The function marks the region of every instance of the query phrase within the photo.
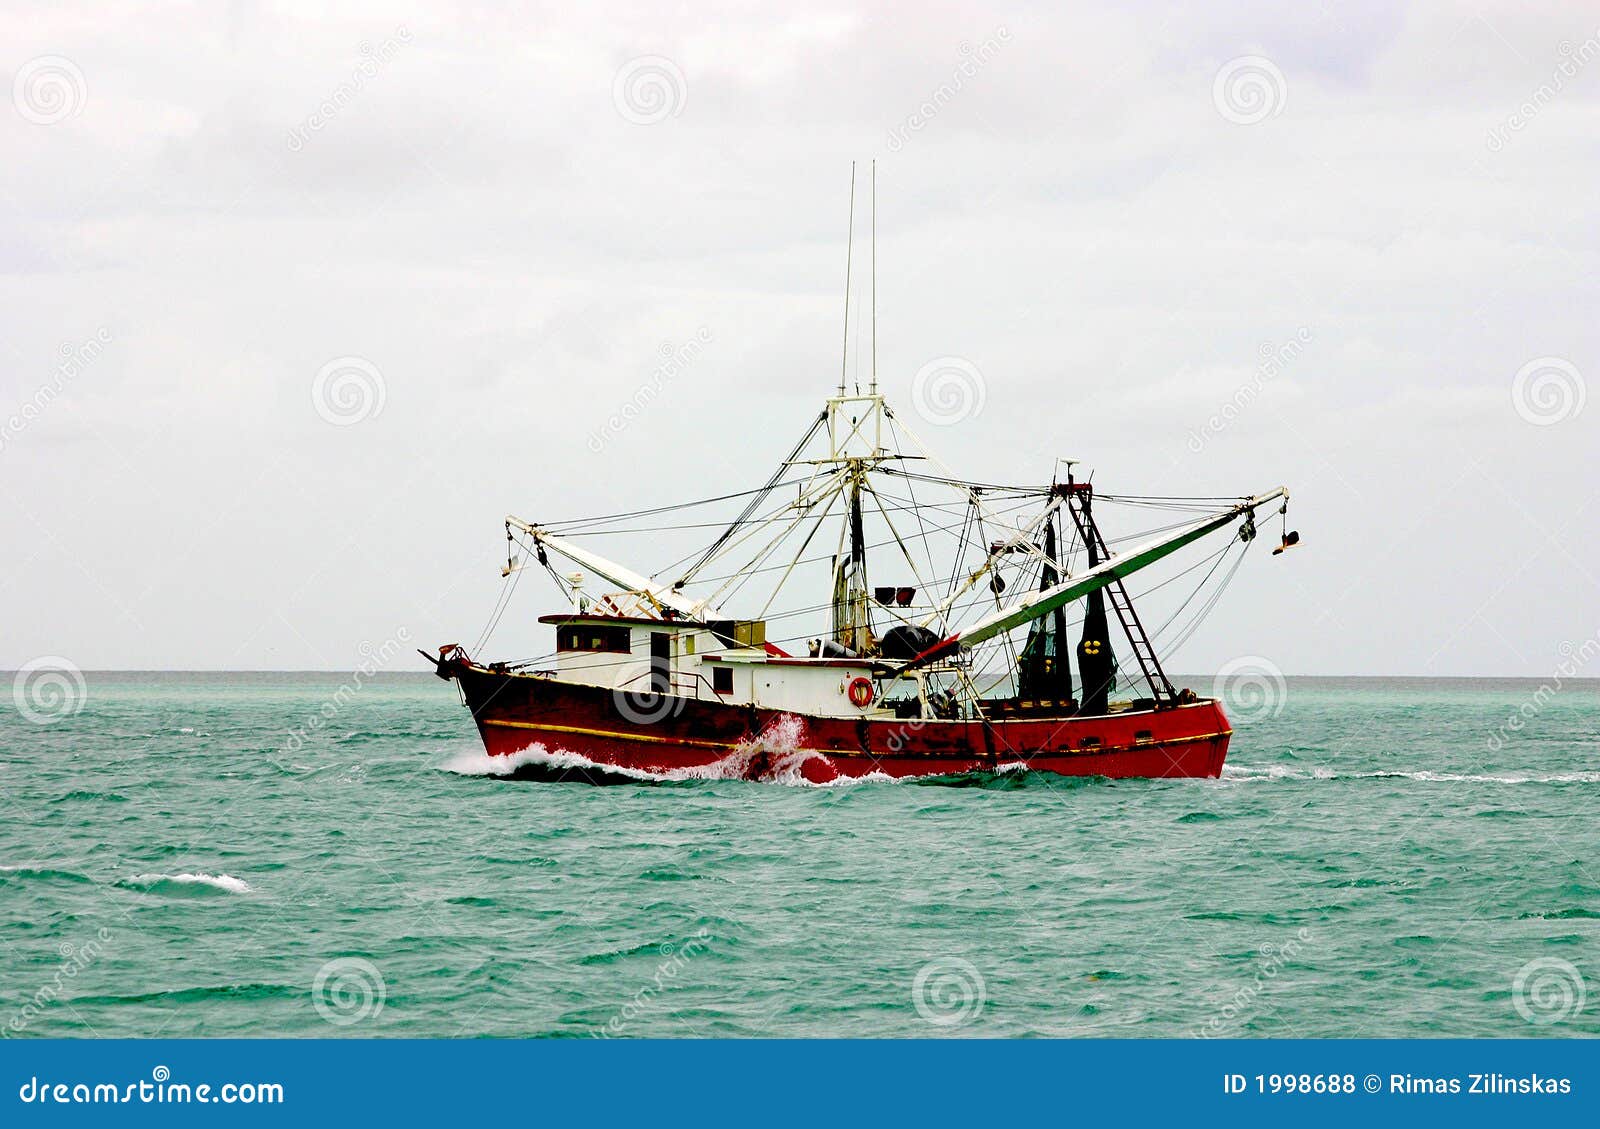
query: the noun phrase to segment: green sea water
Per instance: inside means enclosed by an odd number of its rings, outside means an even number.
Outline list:
[[[494,777],[453,687],[430,676],[384,675],[356,686],[335,674],[89,674],[52,702],[0,709],[0,1026],[7,1036],[1564,1036],[1600,1034],[1600,691],[1592,681],[1541,694],[1537,681],[1293,680],[1233,709],[1238,732],[1219,781],[1075,781],[1022,773],[938,783],[861,782],[832,788],[706,780],[609,786],[534,783]]]

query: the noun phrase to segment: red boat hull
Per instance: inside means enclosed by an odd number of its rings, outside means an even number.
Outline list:
[[[440,665],[440,676],[457,679],[490,756],[516,758],[529,776],[600,779],[610,770],[623,777],[644,775],[672,778],[707,776],[757,779],[798,779],[821,784],[878,774],[895,778],[1022,770],[1118,778],[1215,777],[1220,774],[1232,731],[1220,705],[1211,699],[1159,710],[1132,711],[1096,717],[1011,717],[986,720],[934,720],[815,717],[666,695],[641,697],[534,675],[500,672],[457,661]]]

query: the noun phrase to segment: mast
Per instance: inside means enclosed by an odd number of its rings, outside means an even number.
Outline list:
[[[844,325],[840,381],[837,394],[842,398],[846,392],[846,380],[848,372],[848,354],[849,350],[848,333],[850,294],[851,290],[851,271],[853,248],[853,218],[855,175],[855,162],[852,162],[851,170],[849,216],[849,228],[847,236],[847,262],[844,309]]]
[[[878,393],[876,364],[877,358],[876,344],[877,309],[876,300],[876,176],[875,171],[876,163],[875,158],[871,164],[871,199],[872,209],[871,242],[871,367],[870,393],[874,395]]]
[[[1110,695],[1115,682],[1116,664],[1110,643],[1103,587],[1091,592],[1086,598],[1082,633],[1077,649],[1077,659],[1083,691],[1081,712],[1090,715],[1106,714]],[[1091,571],[1100,563],[1097,537],[1085,536],[1084,542]],[[1079,501],[1086,522],[1091,522],[1089,493],[1084,491]]]
[[[1073,697],[1073,683],[1070,663],[1067,657],[1067,637],[1064,606],[1033,622],[1019,663],[1018,694],[1022,700],[1050,700],[1064,703]],[[1046,591],[1060,582],[1054,562],[1057,556],[1056,526],[1053,518],[1045,526],[1044,551],[1048,560],[1041,568],[1040,591]]]
[[[1106,644],[1105,653],[1111,656],[1109,670],[1103,672],[1108,683],[1115,679],[1116,664],[1107,639],[1108,629],[1104,625],[1104,601],[1107,596],[1121,624],[1133,654],[1149,686],[1153,699],[1159,704],[1171,704],[1178,694],[1167,676],[1124,583],[1119,579],[1091,600],[1091,604],[1098,603],[1101,622],[1093,638]],[[1066,487],[1067,507],[1088,550],[1091,564],[1110,553],[1092,512],[1092,485],[1074,483],[1070,471]],[[1096,662],[1098,652],[1084,654],[1080,661]],[[1086,620],[1084,638],[1086,642],[1091,638]]]
[[[866,547],[861,500],[862,472],[859,465],[852,465],[850,473],[847,533],[849,540],[848,556],[839,558],[835,568],[833,599],[834,613],[834,637],[841,645],[859,654],[868,653],[873,643],[866,572]]]
[[[834,640],[861,653],[873,646],[869,596],[866,584],[866,545],[860,496],[868,468],[887,455],[883,445],[886,408],[877,386],[876,353],[876,205],[874,159],[871,168],[871,374],[868,394],[862,394],[857,380],[853,395],[847,393],[849,369],[849,320],[853,266],[854,204],[856,162],[852,162],[847,247],[844,325],[840,379],[836,396],[829,399],[824,412],[828,439],[827,457],[806,461],[817,467],[833,466],[841,470],[839,491],[848,491],[847,527],[841,534],[841,550],[834,558],[831,598]],[[847,557],[842,550],[845,535],[850,541]],[[793,465],[795,454],[784,465]]]

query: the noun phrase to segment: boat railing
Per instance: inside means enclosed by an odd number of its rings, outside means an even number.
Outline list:
[[[667,693],[679,696],[691,696],[701,701],[706,697],[699,692],[703,688],[710,696],[710,700],[721,700],[722,695],[717,694],[709,679],[701,672],[675,671],[669,673]],[[645,670],[614,686],[614,690],[641,693],[660,692],[647,685],[641,687],[634,685],[642,680],[647,682],[658,672]]]

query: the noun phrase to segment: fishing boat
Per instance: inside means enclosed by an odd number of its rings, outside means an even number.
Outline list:
[[[1006,485],[959,477],[933,454],[879,390],[874,356],[867,379],[850,386],[848,314],[839,386],[764,484],[712,498],[553,523],[506,518],[505,589],[473,653],[486,645],[526,571],[544,570],[565,606],[539,620],[553,635],[553,651],[529,659],[483,662],[458,643],[425,654],[441,678],[455,681],[489,754],[531,777],[598,780],[709,776],[828,783],[850,778],[951,776],[1018,771],[1109,777],[1216,777],[1222,769],[1232,731],[1220,701],[1173,685],[1135,606],[1128,582],[1205,538],[1227,534],[1220,548],[1162,584],[1209,566],[1190,602],[1220,573],[1224,586],[1255,537],[1257,512],[1285,514],[1280,550],[1299,541],[1287,528],[1287,489],[1223,499],[1100,493],[1069,461],[1055,460],[1045,482]],[[613,560],[591,546],[600,537],[632,537],[676,558],[647,572]],[[1105,507],[1161,517],[1154,530],[1102,529]]]

